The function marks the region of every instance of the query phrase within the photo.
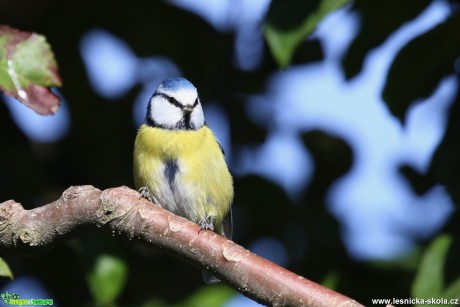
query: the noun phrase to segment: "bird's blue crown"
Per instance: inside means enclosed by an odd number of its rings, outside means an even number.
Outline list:
[[[187,79],[179,77],[174,77],[176,78],[169,78],[165,80],[161,83],[160,87],[163,87],[165,90],[174,92],[180,89],[189,89],[196,90],[195,86],[189,81]]]

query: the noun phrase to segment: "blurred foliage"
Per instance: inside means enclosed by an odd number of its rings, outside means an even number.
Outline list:
[[[256,70],[239,70],[234,64],[234,35],[231,31],[219,32],[198,16],[162,1],[139,1],[134,4],[124,1],[7,0],[0,2],[0,22],[19,29],[43,34],[53,48],[64,84],[61,92],[68,102],[72,125],[68,137],[56,143],[44,144],[31,141],[17,128],[4,104],[0,104],[2,150],[0,154],[0,200],[15,199],[29,209],[54,200],[70,185],[91,184],[102,189],[122,185],[132,186],[132,151],[136,128],[132,123],[132,107],[140,85],[115,101],[103,99],[92,91],[79,52],[80,37],[95,27],[104,28],[125,41],[139,57],[166,56],[175,62],[184,74],[199,88],[202,100],[216,102],[226,111],[230,123],[232,148],[262,144],[269,132],[248,118],[245,108],[248,97],[264,91],[267,82],[280,67],[323,61],[322,40],[306,38],[326,14],[348,2],[339,0],[295,1],[272,1],[264,25],[267,42],[264,46],[265,55]],[[235,242],[247,247],[262,237],[276,238],[286,248],[289,270],[326,285],[367,305],[371,298],[405,298],[429,293],[459,298],[460,214],[456,210],[442,230],[443,236],[421,240],[413,252],[392,261],[367,262],[352,259],[345,248],[342,225],[328,209],[327,194],[335,182],[350,171],[356,158],[352,148],[345,140],[320,130],[304,132],[300,137],[315,163],[311,181],[298,198],[293,199],[276,183],[255,175],[235,178]],[[16,276],[31,275],[37,277],[53,295],[60,306],[118,305],[123,306],[220,306],[235,293],[224,285],[203,286],[199,270],[162,252],[133,243],[120,241],[107,234],[96,234],[77,239],[31,259],[6,259]],[[458,74],[453,63],[460,57],[459,15],[456,1],[451,1],[451,16],[444,22],[415,38],[400,50],[391,67],[382,95],[390,111],[403,121],[411,105],[430,95],[444,77]],[[416,17],[429,5],[443,0],[403,1],[390,0],[384,2],[357,0],[344,9],[359,16],[361,24],[356,37],[342,59],[344,77],[349,80],[361,72],[365,57],[403,25]],[[429,172],[421,173],[406,165],[400,165],[399,169],[421,198],[434,184],[443,183],[457,207],[460,203],[460,144],[460,93],[450,108],[446,133],[436,151]],[[6,278],[1,278],[1,286],[8,282]]]
[[[439,235],[428,247],[420,263],[420,267],[418,268],[412,288],[412,297],[427,299],[434,298],[444,298],[449,300],[451,299],[460,298],[460,277],[458,277],[450,284],[446,284],[447,282],[445,275],[445,271],[447,256],[453,241],[451,236],[445,235]],[[457,273],[460,273],[460,272],[457,267]]]
[[[433,158],[429,174],[433,174],[437,181],[445,185],[457,208],[460,206],[460,180],[459,176],[460,168],[460,143],[458,142],[460,134],[460,91],[459,91],[453,104],[450,109],[448,123],[444,137],[441,143],[438,147]],[[457,79],[457,88],[460,88],[460,79]]]
[[[385,87],[383,90],[383,97],[387,103],[390,111],[402,121],[403,121],[410,105],[415,101],[427,98],[432,94],[444,77],[454,74],[454,63],[460,54],[460,14],[453,15],[444,22],[430,30],[415,38],[409,43],[399,52],[390,69]],[[431,50],[427,55],[426,50]]]
[[[353,2],[352,10],[357,13],[360,18],[361,23],[358,34],[352,42],[343,59],[343,67],[346,78],[350,79],[360,73],[367,53],[384,42],[392,33],[405,23],[411,20],[420,14],[432,1],[430,0],[408,1],[389,0],[382,2],[377,5],[371,1],[361,0],[357,0]]]
[[[6,262],[0,257],[0,277],[7,277],[12,279],[13,278],[13,274],[10,268]]]
[[[91,293],[97,305],[105,305],[114,304],[118,296],[124,287],[127,275],[127,270],[125,262],[111,255],[101,254],[97,259],[92,269],[89,273],[87,278]]]
[[[142,307],[161,307],[166,306],[179,307],[183,306],[194,307],[207,307],[222,306],[231,298],[235,295],[235,291],[228,287],[224,285],[217,284],[207,287],[202,287],[198,289],[198,290],[191,294],[191,296],[183,301],[173,304],[169,304],[159,299],[152,299],[143,304],[142,303]]]
[[[286,67],[290,64],[295,51],[297,47],[305,42],[305,38],[314,31],[317,25],[326,15],[350,2],[350,0],[316,0],[312,1],[298,0],[273,0],[266,17],[264,28],[264,34],[273,56],[281,67]]]

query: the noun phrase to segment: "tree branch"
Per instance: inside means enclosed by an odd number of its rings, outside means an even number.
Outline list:
[[[77,186],[68,188],[57,201],[41,207],[25,211],[20,204],[10,200],[0,204],[0,255],[21,256],[36,255],[65,241],[85,233],[101,231],[109,231],[121,237],[138,241],[150,246],[161,248],[173,255],[192,263],[201,268],[207,268],[229,285],[243,294],[263,304],[278,306],[363,306],[353,300],[295,274],[256,255],[229,240],[210,231],[201,230],[196,224],[171,213],[140,198],[137,192],[126,187],[113,188],[102,191],[91,186]]]

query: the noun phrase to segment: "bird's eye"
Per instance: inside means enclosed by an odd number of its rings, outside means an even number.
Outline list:
[[[193,105],[193,107],[197,106],[199,103],[199,98],[197,97]]]
[[[182,106],[174,97],[168,96],[168,99],[169,103],[170,103],[179,108],[182,108]]]

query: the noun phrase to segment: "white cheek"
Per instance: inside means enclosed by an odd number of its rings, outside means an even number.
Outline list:
[[[191,122],[194,126],[198,128],[204,125],[204,116],[202,108],[200,104],[198,104],[195,108],[191,115]]]
[[[162,97],[153,97],[151,104],[151,118],[158,124],[164,126],[171,127],[175,127],[177,123],[181,120],[182,116],[182,111],[177,107],[171,104]]]

